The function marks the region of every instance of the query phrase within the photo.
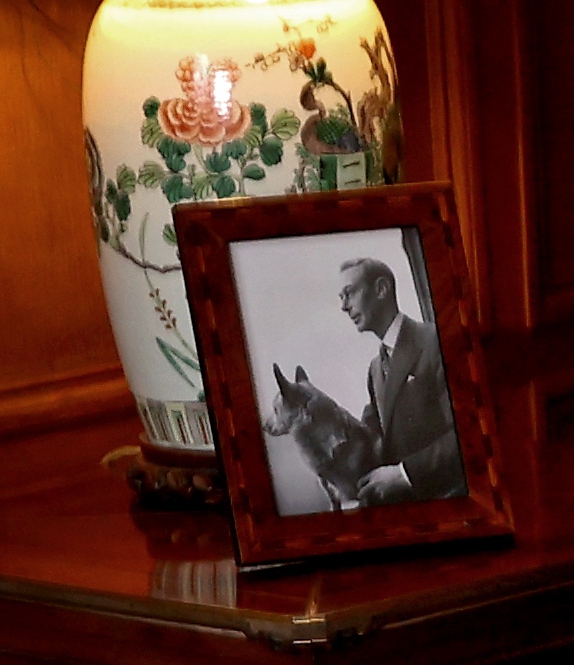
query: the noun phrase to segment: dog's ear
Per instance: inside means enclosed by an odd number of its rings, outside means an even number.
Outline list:
[[[295,381],[298,383],[305,381],[310,381],[306,372],[301,366],[297,366],[295,374]]]
[[[282,395],[286,396],[290,392],[292,385],[289,381],[284,375],[278,365],[274,362],[273,369],[274,375],[278,385],[280,391]]]
[[[286,402],[292,404],[303,404],[307,401],[308,396],[304,390],[295,382],[290,382],[284,375],[277,364],[274,362],[273,369],[274,373],[279,389],[281,395]]]

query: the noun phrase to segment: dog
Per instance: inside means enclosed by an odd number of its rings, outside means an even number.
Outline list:
[[[378,465],[380,443],[366,426],[309,381],[307,374],[301,366],[296,367],[295,382],[290,382],[284,375],[278,365],[274,363],[273,370],[279,391],[273,402],[273,413],[263,424],[264,431],[273,436],[292,435],[309,467],[316,473],[329,498],[334,511],[342,510],[344,504],[357,501],[359,479]]]

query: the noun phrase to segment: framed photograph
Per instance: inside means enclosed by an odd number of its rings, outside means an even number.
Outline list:
[[[309,556],[512,533],[512,516],[501,477],[499,452],[477,336],[475,318],[452,192],[448,183],[432,183],[330,193],[175,206],[173,213],[194,328],[202,361],[208,404],[231,503],[239,565],[249,565],[302,559]]]

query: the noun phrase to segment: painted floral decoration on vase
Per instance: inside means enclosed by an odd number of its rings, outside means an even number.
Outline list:
[[[253,102],[249,108],[232,99],[231,92],[241,74],[237,65],[230,59],[212,64],[188,57],[180,61],[176,74],[185,97],[161,101],[153,96],[143,102],[144,118],[141,127],[141,142],[158,152],[163,162],[155,160],[145,161],[137,172],[125,163],[117,167],[115,180],[104,177],[98,148],[92,134],[87,129],[86,140],[93,214],[99,240],[142,268],[156,313],[178,342],[177,347],[163,339],[155,338],[158,348],[172,367],[191,387],[195,387],[200,371],[198,358],[192,341],[185,340],[179,332],[176,319],[153,281],[153,272],[163,274],[182,270],[179,263],[159,266],[146,260],[145,246],[148,221],[146,216],[140,221],[139,240],[139,256],[128,249],[121,238],[128,229],[132,210],[130,197],[139,185],[149,189],[160,188],[170,205],[185,200],[200,201],[215,197],[220,199],[245,194],[245,182],[265,179],[265,168],[279,164],[283,157],[283,144],[298,133],[300,122],[293,112],[281,108],[268,122],[266,107]],[[163,227],[163,240],[175,248],[177,243],[173,225],[169,223]]]
[[[176,76],[186,97],[162,101],[157,116],[163,132],[174,139],[199,144],[207,148],[242,137],[251,125],[251,118],[249,109],[231,98],[230,93],[241,74],[237,65],[230,59],[210,65],[197,58],[188,57],[180,61]]]
[[[401,180],[402,152],[402,126],[398,101],[398,80],[392,51],[381,29],[377,29],[372,46],[366,39],[361,39],[360,45],[371,61],[371,78],[375,83],[374,87],[362,95],[355,111],[351,97],[336,81],[324,58],[314,58],[317,49],[314,38],[303,38],[299,29],[283,20],[283,33],[296,33],[297,38],[267,54],[257,54],[248,66],[259,67],[265,71],[281,61],[282,56],[287,56],[291,72],[302,71],[309,80],[302,87],[299,101],[304,110],[315,111],[302,125],[297,152],[299,159],[299,168],[292,186],[288,191],[299,192],[335,189],[381,184],[393,184]],[[361,154],[366,160],[361,165],[363,172],[354,180],[340,181],[337,175],[338,160],[329,155]],[[337,92],[342,102],[328,110],[319,98],[320,89],[328,87]],[[328,31],[333,22],[328,16],[316,26],[319,33]],[[390,64],[391,76],[386,70],[383,55]]]
[[[395,183],[401,179],[402,137],[396,70],[391,49],[381,29],[376,30],[372,43],[361,37],[360,46],[370,62],[371,87],[354,101],[320,54],[315,37],[303,34],[303,27],[327,38],[335,22],[329,16],[298,26],[280,18],[286,41],[269,54],[257,53],[242,67],[228,56],[211,62],[207,55],[187,55],[173,65],[180,92],[164,100],[154,95],[140,101],[143,114],[138,139],[150,155],[139,165],[120,163],[113,174],[104,173],[102,156],[94,134],[86,127],[86,148],[90,178],[93,218],[99,242],[140,269],[148,293],[150,306],[166,332],[155,336],[155,347],[169,369],[188,385],[189,395],[168,408],[167,417],[161,401],[135,395],[150,440],[202,441],[211,446],[211,435],[205,407],[201,418],[193,411],[198,426],[190,426],[189,404],[204,402],[200,365],[193,336],[180,331],[174,311],[157,284],[158,276],[181,272],[175,233],[170,217],[159,220],[153,211],[134,213],[134,198],[139,191],[155,191],[169,204],[261,194],[261,185],[290,157],[282,188],[287,194]],[[238,99],[236,85],[246,71],[262,73],[264,77],[300,77],[299,97],[293,97],[293,107],[270,111],[261,101]],[[158,222],[161,239],[172,250],[174,259],[167,264],[149,260],[146,246],[157,247]]]

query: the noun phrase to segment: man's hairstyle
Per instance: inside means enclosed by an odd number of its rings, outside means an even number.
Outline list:
[[[385,279],[390,288],[392,294],[396,296],[396,282],[394,274],[387,264],[381,261],[370,258],[359,258],[345,261],[340,267],[340,272],[353,268],[360,268],[362,272],[362,279],[369,284],[374,284],[377,279],[381,277]]]

